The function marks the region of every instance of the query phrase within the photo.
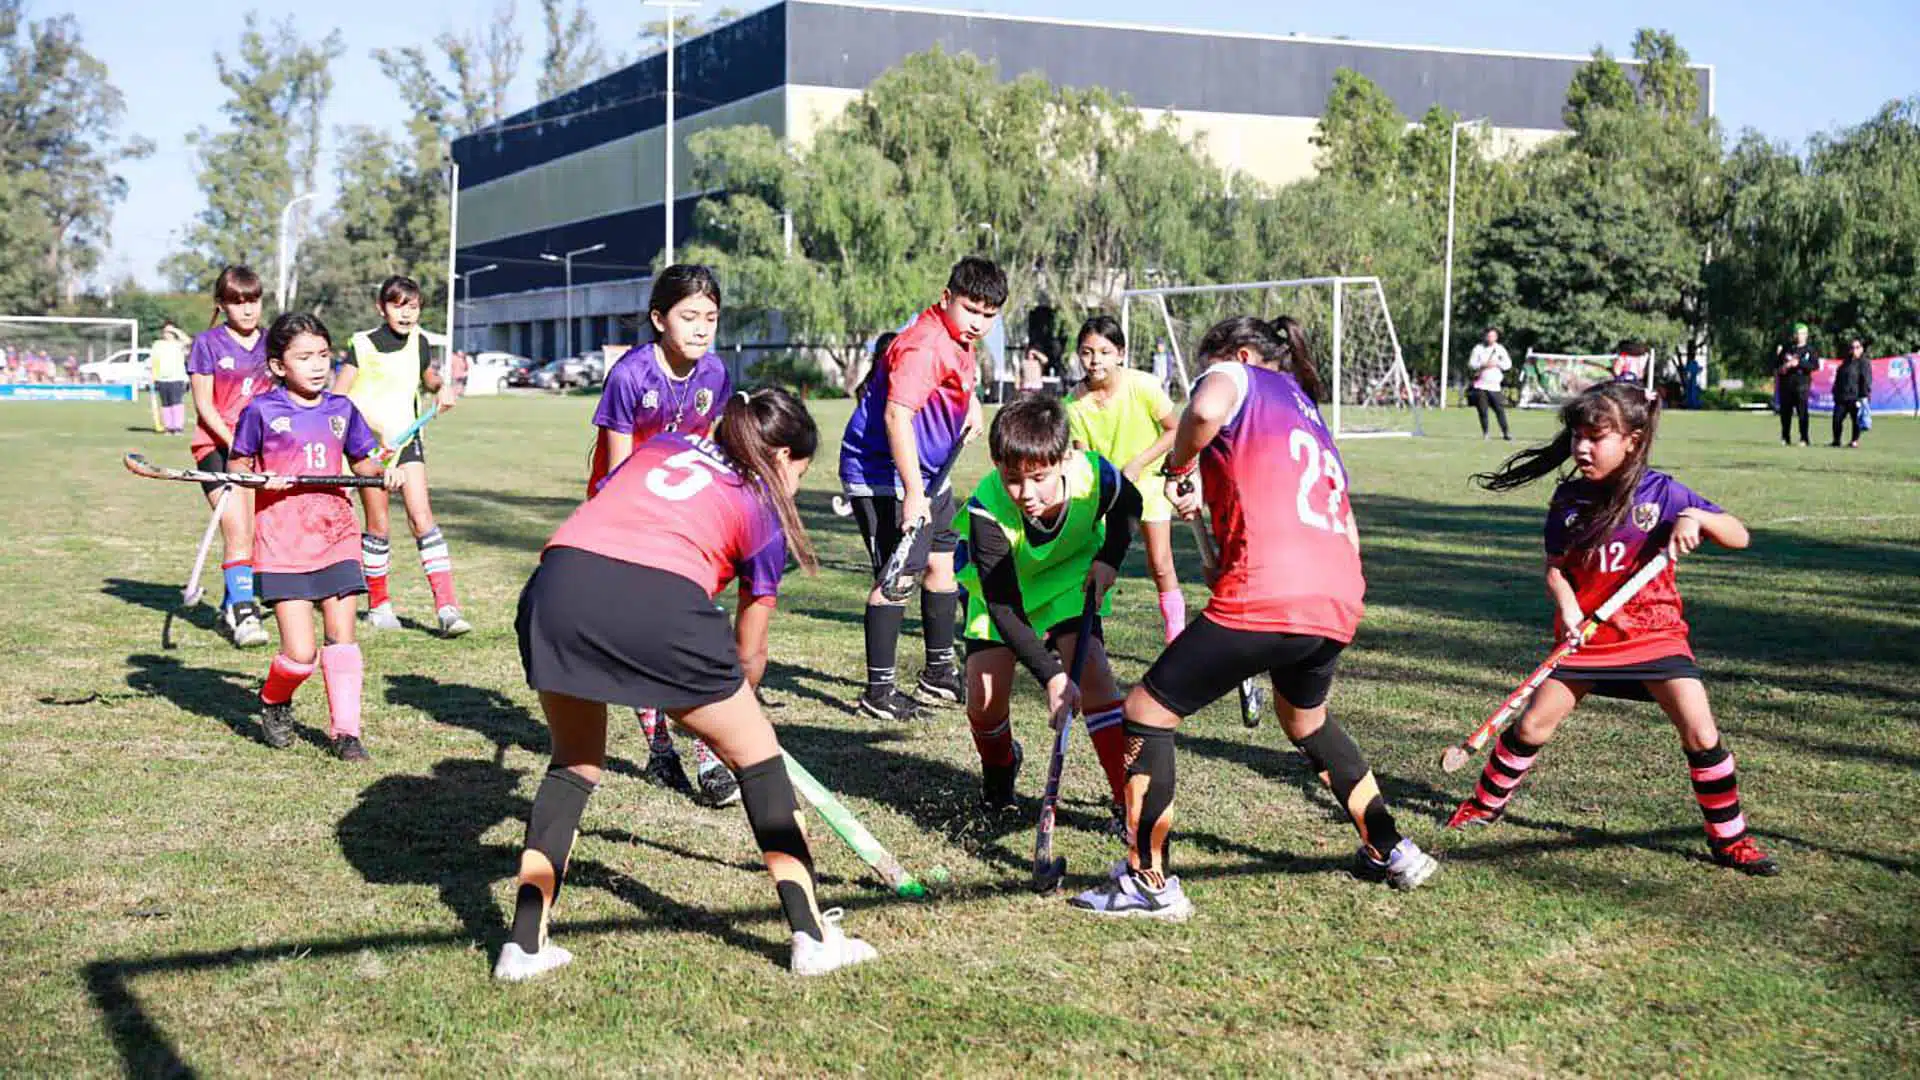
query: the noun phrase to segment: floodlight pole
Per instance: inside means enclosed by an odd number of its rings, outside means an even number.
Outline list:
[[[277,311],[283,313],[286,309],[290,270],[289,229],[291,213],[295,206],[305,201],[317,198],[320,192],[314,191],[296,196],[286,203],[280,216],[277,279],[275,298]]]
[[[607,245],[603,242],[579,249],[572,250],[557,256],[550,253],[541,253],[540,258],[547,261],[563,263],[565,279],[564,299],[565,305],[566,337],[562,360],[575,355],[573,313],[573,290],[571,266],[572,259],[577,255],[588,254],[604,249]]]
[[[1462,128],[1487,123],[1486,117],[1453,123],[1450,135],[1447,216],[1445,247],[1443,297],[1443,325],[1441,349],[1439,397],[1438,409],[1446,408],[1450,349],[1453,259],[1455,227],[1455,204],[1457,185],[1458,134]]]
[[[464,329],[470,329],[471,309],[471,282],[472,278],[481,274],[499,269],[498,263],[491,263],[482,267],[471,270],[460,276],[464,294],[463,305],[466,309],[466,324]],[[450,339],[449,351],[454,348]]]
[[[645,0],[645,6],[663,8],[666,12],[666,67],[664,185],[664,227],[663,266],[673,264],[675,244],[675,99],[676,92],[675,71],[675,26],[677,9],[684,7],[699,7],[698,0]]]
[[[455,295],[453,284],[457,274],[456,268],[460,181],[460,167],[457,161],[451,160],[451,150],[449,146],[449,200],[449,232],[447,248],[447,265],[448,283],[446,316],[447,352],[446,362],[448,373],[452,370],[452,353],[457,350],[454,338],[455,322]]]

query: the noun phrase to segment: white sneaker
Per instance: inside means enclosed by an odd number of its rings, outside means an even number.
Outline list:
[[[1070,899],[1069,904],[1074,908],[1105,917],[1144,918],[1162,921],[1181,922],[1191,917],[1195,909],[1185,894],[1177,877],[1167,877],[1163,886],[1158,889],[1151,888],[1135,874],[1128,872],[1114,874],[1097,886]]]
[[[402,625],[390,601],[368,610],[365,614],[366,621],[371,628],[382,630],[396,630],[401,629]]]
[[[860,964],[877,958],[877,950],[866,942],[845,936],[838,925],[844,914],[843,909],[835,908],[822,913],[821,924],[823,939],[817,940],[801,932],[793,933],[790,969],[795,974],[806,976],[823,975],[844,967]]]
[[[458,637],[470,632],[472,628],[471,624],[465,620],[458,606],[448,605],[439,608],[437,614],[440,630],[443,636],[450,638]]]
[[[247,648],[262,646],[269,642],[269,636],[252,604],[242,604],[228,609],[228,621],[233,642],[236,647]]]
[[[493,972],[494,978],[504,981],[515,982],[524,981],[567,965],[573,958],[570,952],[550,942],[536,953],[528,954],[517,943],[509,942],[503,946]]]

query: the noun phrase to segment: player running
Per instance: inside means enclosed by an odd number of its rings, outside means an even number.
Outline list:
[[[1125,700],[1128,823],[1134,837],[1126,862],[1105,883],[1070,900],[1075,907],[1101,915],[1184,920],[1193,910],[1177,879],[1169,873],[1167,845],[1175,783],[1173,736],[1177,724],[1260,672],[1272,678],[1276,715],[1288,737],[1325,779],[1360,833],[1357,873],[1400,889],[1414,888],[1431,876],[1438,864],[1399,832],[1359,747],[1327,712],[1326,703],[1339,654],[1352,639],[1362,616],[1365,585],[1343,464],[1316,406],[1320,383],[1298,324],[1285,319],[1286,338],[1261,319],[1237,316],[1210,327],[1196,353],[1212,366],[1195,386],[1164,468],[1168,498],[1182,517],[1210,509],[1220,565],[1207,608],[1162,653]]]
[[[443,374],[419,325],[422,291],[412,278],[396,275],[387,277],[375,291],[376,307],[383,320],[382,327],[352,335],[333,389],[351,399],[386,446],[417,420],[419,391],[432,392],[441,413],[455,407],[458,389]],[[403,505],[431,591],[440,633],[449,638],[467,634],[472,628],[461,612],[454,588],[450,550],[431,510],[422,435],[416,435],[392,462],[401,473]],[[401,625],[391,601],[388,580],[390,565],[390,496],[386,490],[368,488],[360,494],[366,522],[360,542],[367,585],[369,626],[379,629],[399,629]]]
[[[646,442],[555,533],[521,596],[517,624],[522,661],[551,729],[553,758],[532,807],[511,932],[493,973],[502,980],[526,979],[570,962],[570,953],[547,940],[551,912],[586,802],[598,783],[605,758],[607,704],[658,708],[712,745],[738,776],[744,808],[793,935],[792,971],[818,975],[875,957],[872,946],[841,934],[837,912],[817,908],[813,864],[778,742],[754,695],[764,667],[767,632],[789,550],[810,571],[816,560],[792,499],[817,447],[818,431],[804,407],[787,391],[771,388],[730,396],[712,442],[668,433]],[[711,599],[738,576],[739,609],[732,632]]]
[[[245,265],[227,265],[217,277],[212,291],[215,305],[211,327],[193,338],[187,365],[197,423],[190,440],[190,455],[199,468],[210,471],[228,471],[235,424],[250,399],[271,387],[260,326],[262,283],[257,275]],[[252,541],[255,492],[238,486],[231,491],[221,512],[223,597],[222,621],[236,647],[248,648],[266,644],[270,638],[261,623],[255,598]],[[222,484],[208,482],[202,485],[210,506],[219,507]]]
[[[946,704],[962,703],[966,689],[953,657],[958,598],[953,555],[960,537],[952,529],[955,507],[950,482],[929,491],[931,481],[983,427],[973,346],[992,324],[1007,296],[1007,279],[999,267],[985,258],[970,256],[953,265],[943,296],[898,334],[870,375],[843,434],[839,475],[871,558],[876,583],[868,597],[863,620],[868,686],[856,703],[860,713],[882,720],[915,720],[926,716],[920,704],[897,689],[895,663],[905,604],[886,599],[878,579],[910,525],[923,521],[905,570],[922,582],[921,611],[926,661],[917,686],[922,697]]]
[[[596,433],[588,487],[589,498],[597,492],[610,474],[632,454],[634,447],[664,432],[707,437],[732,394],[731,382],[722,358],[711,351],[720,312],[721,292],[716,278],[708,266],[676,265],[665,268],[655,280],[648,304],[655,340],[628,351],[609,369],[598,408],[593,417]],[[657,709],[643,708],[635,711],[650,744],[646,776],[655,783],[689,795],[692,791],[669,729]],[[739,801],[738,781],[704,742],[695,738],[693,748],[701,796],[715,808]]]
[[[1179,415],[1159,378],[1128,367],[1125,337],[1117,320],[1101,313],[1086,320],[1080,329],[1076,349],[1086,375],[1066,407],[1075,446],[1094,451],[1118,464],[1125,479],[1139,485],[1141,477],[1156,471],[1173,443]],[[1150,575],[1154,581],[1166,641],[1171,642],[1185,628],[1186,610],[1175,567],[1171,541],[1171,505],[1164,496],[1163,485],[1157,482],[1139,487],[1143,505],[1140,517]]]
[[[982,764],[984,802],[991,810],[1011,806],[1023,748],[1011,735],[1010,703],[1015,658],[1044,686],[1051,716],[1067,716],[1078,707],[1111,787],[1115,835],[1124,835],[1125,766],[1121,698],[1110,669],[1098,615],[1079,684],[1072,682],[1060,657],[1072,657],[1088,585],[1100,594],[1099,614],[1110,614],[1108,595],[1130,543],[1132,522],[1140,514],[1140,491],[1111,463],[1092,451],[1070,449],[1067,410],[1054,397],[1028,396],[1007,405],[995,416],[988,439],[994,466],[966,505],[969,561],[959,574],[968,594],[965,625],[968,720]]]
[[[1633,384],[1597,384],[1560,408],[1561,430],[1551,443],[1519,452],[1494,472],[1474,476],[1488,490],[1509,492],[1553,473],[1570,460],[1576,468],[1552,493],[1545,527],[1546,587],[1554,606],[1556,636],[1574,635],[1586,616],[1663,549],[1675,561],[1697,549],[1704,538],[1735,551],[1748,546],[1749,532],[1740,520],[1670,476],[1647,466],[1659,419],[1660,401]],[[1779,866],[1752,840],[1741,805],[1733,757],[1722,743],[1691,648],[1674,568],[1670,565],[1639,591],[1536,690],[1521,717],[1500,735],[1473,795],[1461,803],[1448,822],[1449,828],[1492,823],[1500,817],[1541,750],[1576,705],[1588,695],[1658,703],[1678,732],[1715,864],[1755,876],[1777,875]]]
[[[328,743],[335,757],[351,763],[370,760],[361,740],[362,653],[354,642],[356,597],[367,590],[355,541],[358,529],[351,502],[341,488],[293,488],[290,478],[297,475],[338,475],[346,462],[358,476],[381,476],[377,439],[351,400],[325,391],[331,372],[331,339],[326,327],[313,315],[289,313],[277,318],[264,338],[268,366],[281,385],[254,398],[241,413],[234,430],[230,460],[235,470],[265,472],[279,476],[259,492],[254,520],[259,599],[273,609],[281,643],[262,688],[261,736],[270,747],[285,748],[293,740],[293,694],[318,666],[323,671],[329,710]],[[318,605],[327,643],[316,650],[312,617]],[[387,480],[396,487],[402,478],[394,471]]]

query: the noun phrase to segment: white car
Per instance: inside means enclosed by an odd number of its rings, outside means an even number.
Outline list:
[[[524,358],[511,353],[496,351],[487,351],[470,355],[468,361],[466,395],[496,395],[501,393],[507,384],[508,374],[515,364],[526,362]]]
[[[150,349],[140,348],[135,350],[121,349],[102,360],[85,363],[77,369],[81,382],[116,385],[130,385],[140,389],[147,388],[151,382]]]

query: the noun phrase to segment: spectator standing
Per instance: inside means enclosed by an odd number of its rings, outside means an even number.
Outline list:
[[[1497,418],[1504,440],[1512,441],[1504,406],[1504,392],[1502,388],[1504,373],[1512,369],[1511,357],[1500,342],[1498,329],[1489,327],[1484,333],[1482,342],[1473,347],[1468,363],[1471,380],[1467,395],[1469,403],[1476,409],[1484,440],[1489,438],[1488,409],[1492,409]]]
[[[1818,368],[1818,358],[1809,340],[1809,327],[1804,323],[1795,323],[1793,329],[1793,343],[1779,348],[1776,357],[1776,391],[1781,428],[1781,439],[1784,445],[1792,446],[1791,429],[1793,420],[1797,415],[1800,445],[1809,446],[1809,404],[1811,377]]]
[[[1852,417],[1853,429],[1849,447],[1858,447],[1861,435],[1867,426],[1861,422],[1868,411],[1872,390],[1872,363],[1866,358],[1863,338],[1850,337],[1845,356],[1836,372],[1833,386],[1832,447],[1840,447],[1843,423],[1847,418]]]

